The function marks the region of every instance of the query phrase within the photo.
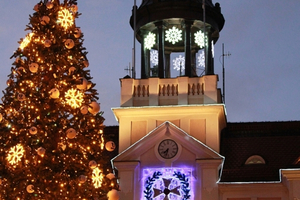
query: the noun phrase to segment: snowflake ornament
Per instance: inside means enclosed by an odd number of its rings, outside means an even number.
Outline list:
[[[198,59],[198,67],[205,68],[205,55],[203,50],[198,56],[197,61]]]
[[[182,40],[182,30],[180,30],[174,26],[173,25],[172,29],[167,30],[166,33],[166,41],[171,42],[173,44]]]
[[[83,93],[81,91],[71,88],[73,89],[69,89],[65,94],[66,103],[70,105],[73,109],[77,108],[81,107],[83,100]]]
[[[207,43],[207,37],[205,37],[204,33],[200,30],[194,34],[195,39],[195,43],[201,48],[204,48]]]
[[[185,68],[185,57],[184,57],[181,55],[178,56],[180,57],[176,57],[173,61],[173,67],[174,65],[173,69],[175,69],[175,70],[183,72]]]
[[[16,164],[21,161],[21,159],[23,156],[25,151],[22,145],[20,144],[19,144],[15,146],[10,148],[10,149],[7,156],[7,161],[12,165]]]
[[[63,27],[66,29],[67,29],[73,25],[74,23],[74,18],[72,14],[68,9],[64,8],[58,12],[58,23]]]
[[[153,65],[158,65],[158,51],[156,50],[154,50],[150,52],[150,60]]]
[[[102,171],[97,167],[93,169],[92,177],[92,181],[93,183],[95,188],[99,188],[101,187],[104,176],[102,173]]]
[[[154,45],[155,43],[156,38],[154,33],[149,32],[145,39],[145,48],[150,50]]]

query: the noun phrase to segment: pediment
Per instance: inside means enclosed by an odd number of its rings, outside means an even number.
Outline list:
[[[200,141],[190,135],[175,125],[167,121],[162,124],[150,132],[138,141],[122,152],[111,161],[113,162],[136,161],[140,161],[140,156],[147,152],[152,150],[160,142],[165,139],[172,139],[181,145],[181,147],[191,152],[195,155],[196,160],[204,160],[219,159],[223,159],[223,157],[215,151]]]

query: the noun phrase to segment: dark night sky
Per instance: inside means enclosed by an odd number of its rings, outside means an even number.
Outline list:
[[[227,118],[229,122],[276,121],[300,120],[300,94],[299,90],[300,84],[300,44],[300,0],[255,0],[251,1],[229,0],[219,0],[226,23],[220,34],[220,38],[215,47],[215,73],[219,75],[219,87],[222,88],[222,66],[221,62],[222,44],[225,44],[225,53],[231,53],[230,58],[225,58],[226,77],[225,86]],[[76,24],[80,27],[84,34],[84,45],[87,49],[91,73],[99,94],[99,100],[106,119],[105,125],[118,125],[110,108],[119,106],[120,98],[120,86],[119,79],[127,75],[125,69],[132,60],[133,32],[129,25],[129,21],[134,0],[78,0],[79,12],[83,14],[76,20]],[[0,90],[5,90],[6,82],[13,60],[8,59],[19,46],[17,42],[26,35],[25,28],[29,21],[29,14],[33,14],[33,6],[40,1],[34,0],[24,0],[20,1],[0,1],[0,8],[0,57],[1,63]],[[136,67],[140,67],[140,48],[137,43],[137,51]],[[140,6],[141,0],[137,0],[137,5]],[[136,77],[139,78],[139,70]]]

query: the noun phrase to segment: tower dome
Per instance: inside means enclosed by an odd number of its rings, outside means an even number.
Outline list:
[[[134,7],[130,22],[131,26],[136,32],[136,38],[141,44],[141,78],[155,77],[166,78],[170,78],[170,55],[173,53],[184,53],[184,64],[182,63],[185,69],[183,75],[191,77],[198,76],[196,71],[196,54],[201,50],[204,52],[205,74],[214,74],[213,59],[213,46],[219,38],[219,33],[223,28],[225,21],[219,3],[213,4],[211,0],[205,0],[205,8],[202,0],[143,0],[139,7]],[[157,63],[151,64],[150,52],[157,50]]]

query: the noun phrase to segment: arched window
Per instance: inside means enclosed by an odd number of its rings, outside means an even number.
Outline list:
[[[251,156],[247,159],[245,163],[246,165],[257,164],[265,164],[265,160],[260,156],[258,155],[255,155]]]

